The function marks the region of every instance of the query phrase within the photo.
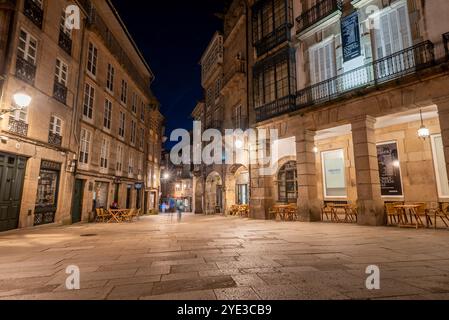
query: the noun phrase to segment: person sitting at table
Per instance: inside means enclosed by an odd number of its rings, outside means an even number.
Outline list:
[[[111,210],[115,210],[119,209],[118,203],[115,201],[111,204],[110,208]]]

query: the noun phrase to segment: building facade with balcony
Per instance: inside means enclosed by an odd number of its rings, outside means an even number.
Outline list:
[[[117,199],[121,207],[129,206],[149,209],[151,201],[151,191],[158,189],[158,177],[148,180],[148,174],[157,175],[159,171],[162,120],[157,101],[151,93],[150,86],[153,75],[135,45],[111,3],[107,1],[91,1],[5,0],[0,2],[0,73],[1,110],[11,110],[0,118],[0,162],[2,199],[0,203],[0,231],[52,223],[72,223],[89,220],[94,207],[107,206]],[[80,28],[70,30],[66,25],[66,8],[70,5],[78,5],[80,16]],[[21,110],[12,102],[16,92],[23,92],[32,98],[30,106]],[[157,203],[158,191],[153,202]],[[155,153],[151,161],[149,153]]]
[[[366,225],[383,225],[386,221],[383,204],[390,202],[423,202],[430,208],[448,200],[449,192],[447,169],[449,163],[447,119],[449,106],[447,38],[448,26],[441,22],[449,13],[449,4],[445,1],[397,0],[393,1],[362,0],[358,1],[319,0],[315,1],[275,1],[259,0],[253,6],[253,36],[259,41],[252,41],[254,54],[261,57],[253,67],[254,110],[258,129],[278,129],[279,139],[271,143],[279,149],[278,155],[262,173],[259,168],[252,170],[251,201],[251,217],[267,219],[269,207],[277,203],[297,203],[301,218],[306,221],[320,221],[320,210],[327,202],[356,204],[359,211],[359,223]],[[286,26],[291,27],[291,34],[278,38],[267,31],[279,29],[281,34]],[[273,5],[275,14],[260,8]],[[271,39],[282,39],[275,49]],[[260,43],[264,39],[268,39],[266,46]],[[286,12],[278,17],[276,12]]]
[[[79,218],[83,221],[89,220],[89,214],[96,208],[108,208],[114,201],[121,208],[136,208],[146,212],[157,209],[159,198],[159,168],[163,118],[160,113],[158,103],[150,89],[154,76],[152,72],[110,1],[94,1],[86,1],[85,6],[89,8],[90,15],[85,35],[82,70],[81,93],[77,117],[79,122],[79,142],[78,163],[76,175],[76,185],[81,191],[80,201],[81,205]]]
[[[5,110],[17,109],[13,112],[5,113],[0,117],[0,168],[1,174],[0,231],[34,226],[49,223],[70,221],[74,181],[72,164],[77,155],[75,126],[73,121],[76,103],[78,79],[77,75],[80,67],[83,27],[79,30],[70,30],[65,27],[65,8],[71,3],[64,1],[9,0],[0,2],[0,94],[0,109]],[[20,91],[32,97],[31,105],[26,109],[20,110],[14,103],[13,95]],[[85,18],[85,12],[80,10],[81,19]]]

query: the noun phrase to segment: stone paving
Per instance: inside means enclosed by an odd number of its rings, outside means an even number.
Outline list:
[[[449,299],[449,231],[363,227],[355,225],[318,223],[300,223],[250,220],[230,217],[200,216],[186,215],[180,224],[166,216],[143,217],[137,222],[126,224],[85,224],[63,227],[54,226],[9,232],[0,234],[0,299],[185,299],[189,300],[238,299]],[[370,291],[365,288],[367,265],[378,265],[381,271],[381,290]],[[68,275],[64,272],[69,265],[79,266],[81,273],[81,290],[67,291],[65,284]]]

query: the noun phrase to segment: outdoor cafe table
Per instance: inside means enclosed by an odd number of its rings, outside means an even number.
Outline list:
[[[113,222],[117,222],[119,223],[123,221],[122,216],[128,214],[128,212],[131,210],[127,209],[110,209],[109,212],[111,216],[110,221],[109,219],[108,223]]]
[[[416,227],[417,230],[419,227],[423,227],[425,226],[421,218],[418,213],[419,208],[423,205],[419,205],[413,204],[415,205],[399,205],[394,207],[401,215],[402,224],[399,225],[402,227],[409,227],[411,226]],[[407,216],[411,217],[410,218],[410,223],[408,223],[408,218]],[[413,224],[413,220],[417,221],[415,222],[417,223]]]
[[[290,214],[291,209],[292,209],[291,205],[278,205],[274,207],[274,210],[276,214],[276,220],[279,216],[279,219],[284,221],[292,219],[292,214]]]
[[[331,206],[332,217],[332,221],[337,222],[341,222],[341,220],[338,216],[338,212],[342,210],[345,215],[345,217],[344,221],[347,222],[351,222],[352,220],[350,213],[349,215],[349,210],[351,210],[351,205],[347,204],[335,204]],[[348,219],[349,216],[349,221]]]

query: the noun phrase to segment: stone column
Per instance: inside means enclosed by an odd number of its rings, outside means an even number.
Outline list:
[[[444,149],[445,159],[447,171],[449,174],[449,101],[444,101],[442,102],[438,102],[438,111],[439,119],[441,130],[442,140]]]
[[[358,197],[357,204],[359,215],[358,223],[362,225],[379,226],[385,224],[384,203],[381,196],[381,192],[378,163],[375,135],[375,126],[376,119],[370,116],[366,116],[356,119],[352,123],[352,132],[356,175],[357,193]]]
[[[316,170],[316,154],[314,153],[315,139],[315,132],[307,130],[303,130],[298,134],[296,136],[296,150],[298,182],[298,208],[301,221],[321,221],[321,214],[320,212],[322,203],[318,198],[318,178]]]
[[[269,218],[268,215],[269,208],[273,205],[272,193],[271,190],[272,184],[272,180],[271,176],[267,176],[262,174],[263,170],[261,171],[262,167],[258,165],[251,165],[250,174],[250,218],[255,219],[260,219],[264,220]]]

